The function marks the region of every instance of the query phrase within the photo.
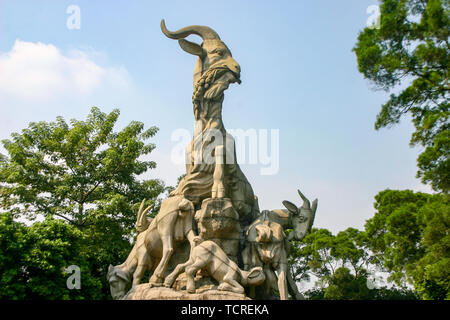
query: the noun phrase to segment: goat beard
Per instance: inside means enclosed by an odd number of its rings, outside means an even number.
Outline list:
[[[213,100],[215,100],[219,98],[228,87],[228,83],[222,82],[217,82],[211,86],[204,94],[204,99]]]
[[[222,95],[223,91],[227,89],[229,85],[229,81],[220,81],[220,78],[224,76],[226,73],[231,72],[228,68],[222,67],[217,67],[205,71],[197,82],[194,88],[193,99],[194,105],[203,99],[214,100],[218,98]]]

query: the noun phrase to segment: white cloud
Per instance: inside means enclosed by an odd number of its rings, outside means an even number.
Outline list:
[[[95,90],[105,86],[122,89],[126,89],[130,82],[127,70],[123,67],[103,67],[98,65],[90,58],[88,53],[80,50],[74,50],[65,55],[54,45],[16,40],[11,51],[0,54],[0,92],[14,98],[29,100],[46,100],[56,96],[70,96],[89,95]]]

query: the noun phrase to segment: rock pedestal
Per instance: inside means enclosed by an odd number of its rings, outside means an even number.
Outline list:
[[[237,212],[233,207],[231,200],[228,198],[207,198],[202,203],[201,209],[196,212],[195,219],[197,221],[199,236],[205,240],[211,240],[218,244],[222,248],[229,258],[236,262],[239,248],[240,230],[239,216]]]
[[[122,299],[125,300],[252,300],[243,294],[241,294],[225,291],[217,290],[213,289],[201,292],[191,294],[184,291],[177,291],[171,288],[159,287],[152,287],[148,284],[142,284],[137,286]]]

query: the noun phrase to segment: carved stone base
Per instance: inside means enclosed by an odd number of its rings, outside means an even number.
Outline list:
[[[234,293],[232,292],[215,290],[213,289],[197,293],[191,294],[186,291],[176,291],[175,289],[163,287],[152,287],[148,284],[142,284],[137,286],[122,299],[125,300],[252,300],[243,294]]]

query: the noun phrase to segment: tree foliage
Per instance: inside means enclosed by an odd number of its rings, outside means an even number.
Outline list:
[[[353,50],[356,53],[359,71],[379,89],[400,91],[397,93],[392,93],[389,100],[382,106],[375,123],[376,129],[393,125],[399,122],[402,116],[409,113],[416,129],[411,138],[411,145],[422,145],[425,149],[418,158],[418,175],[424,183],[430,183],[434,190],[449,191],[450,185],[450,168],[449,97],[449,44],[448,40],[450,33],[450,0],[381,0],[380,28],[367,27],[359,34],[357,42]]]
[[[131,247],[130,241],[133,237],[137,209],[143,198],[147,199],[147,205],[156,203],[154,211],[158,209],[159,197],[166,189],[160,180],[143,180],[138,177],[155,166],[155,162],[144,160],[156,146],[145,142],[157,132],[156,126],[145,130],[141,122],[133,121],[118,132],[113,131],[119,115],[118,109],[106,115],[94,106],[85,121],[72,120],[68,124],[61,116],[54,122],[44,122],[32,123],[20,133],[12,133],[12,139],[2,141],[7,153],[0,161],[0,204],[2,211],[7,212],[15,218],[26,218],[32,221],[38,216],[44,216],[47,228],[39,224],[33,225],[26,235],[30,238],[35,228],[41,227],[43,242],[54,241],[55,247],[49,247],[49,252],[57,249],[57,236],[63,243],[65,234],[51,228],[60,227],[61,221],[55,222],[54,218],[66,221],[67,232],[80,233],[73,245],[79,245],[86,254],[77,256],[88,266],[83,270],[93,277],[102,281],[101,296],[90,296],[90,298],[109,297],[109,291],[105,277],[108,264],[123,262]],[[35,288],[41,283],[54,281],[45,275],[45,269],[40,269],[42,273],[42,281],[34,280],[27,283]],[[31,265],[33,261],[46,261],[46,250],[40,250],[44,256],[29,257]],[[27,230],[22,226],[10,225],[8,230]],[[48,265],[58,265],[55,260]],[[34,239],[35,243],[40,243],[40,239]]]
[[[364,232],[351,227],[334,235],[328,229],[315,229],[300,242],[292,241],[290,258],[291,271],[295,280],[301,282],[317,278],[316,287],[304,293],[311,299],[439,299],[450,299],[450,203],[448,194],[429,194],[407,190],[384,190],[375,197],[375,215],[366,221]],[[388,274],[389,287],[375,281],[381,271]]]
[[[25,226],[19,223],[14,222],[12,215],[9,213],[1,213],[0,216],[0,299],[8,298],[11,299],[24,299],[26,296],[26,280],[21,268],[24,260],[23,254],[24,250],[24,239],[26,231],[27,231]]]
[[[386,190],[379,193],[376,197],[375,207],[377,211],[374,216],[366,222],[366,231],[370,240],[369,246],[391,274],[391,279],[397,283],[401,283],[406,280],[413,284],[417,292],[425,299],[450,299],[450,237],[449,233],[450,225],[450,207],[448,195],[439,194],[432,195],[419,192],[415,193],[409,190],[398,191],[394,190]]]
[[[334,235],[328,229],[315,229],[300,242],[293,242],[290,259],[293,276],[296,281],[305,281],[317,278],[316,287],[305,292],[305,296],[313,300],[359,300],[392,299],[417,299],[416,295],[409,289],[395,286],[390,288],[380,285],[369,286],[367,281],[373,281],[370,276],[375,276],[378,271],[379,258],[373,254],[369,247],[369,240],[365,231],[349,228]]]
[[[365,233],[353,228],[349,228],[335,235],[326,229],[315,229],[300,242],[294,241],[293,252],[291,256],[291,264],[293,267],[293,274],[296,281],[307,280],[313,275],[325,280],[334,275],[337,269],[341,267],[349,267],[357,277],[371,262],[372,258],[368,253],[365,246],[367,241]]]
[[[294,242],[292,253],[290,259],[293,276],[296,281],[311,280],[313,276],[319,279],[318,283],[321,287],[305,293],[311,299],[363,299],[369,297],[366,281],[367,268],[370,258],[364,246],[366,241],[364,233],[353,228],[349,228],[335,235],[326,229],[313,229],[311,233],[304,238],[302,242]]]
[[[0,299],[50,299],[54,300],[81,299],[98,299],[102,297],[101,289],[102,281],[92,275],[89,262],[89,254],[83,245],[85,235],[77,228],[60,220],[49,218],[41,222],[37,222],[28,227],[21,223],[14,221],[11,213],[2,213],[0,217],[0,234],[1,239],[0,254]],[[71,265],[77,265],[81,272],[81,289],[68,289],[66,281],[69,276],[64,270]]]
[[[125,206],[129,199],[153,198],[161,192],[161,182],[153,180],[139,181],[137,176],[156,166],[154,162],[138,160],[141,156],[149,154],[154,148],[154,144],[144,144],[145,140],[151,137],[157,132],[157,128],[153,127],[144,131],[144,125],[139,122],[132,122],[118,133],[112,131],[120,112],[115,110],[109,114],[102,113],[98,108],[93,107],[86,121],[71,120],[70,125],[66,123],[62,117],[58,117],[56,122],[44,122],[32,123],[20,133],[12,133],[12,140],[3,140],[3,145],[8,152],[9,157],[0,168],[0,177],[2,184],[0,199],[3,208],[13,209],[32,219],[36,213],[61,217],[76,226],[81,228],[94,224],[92,211],[100,207],[105,210],[107,205]],[[125,226],[132,227],[134,220],[133,213],[128,210],[114,217]],[[111,217],[114,211],[103,210],[104,215]],[[102,219],[97,215],[96,219]]]

